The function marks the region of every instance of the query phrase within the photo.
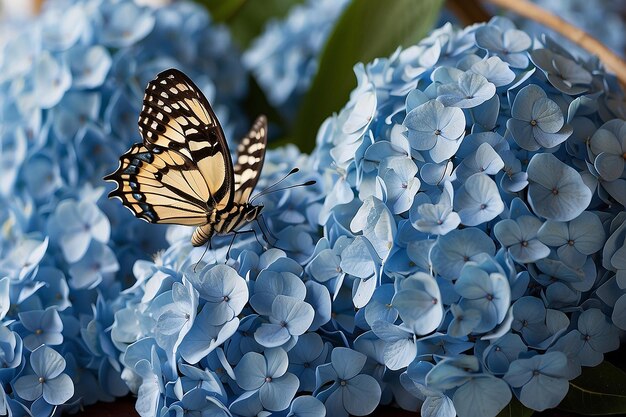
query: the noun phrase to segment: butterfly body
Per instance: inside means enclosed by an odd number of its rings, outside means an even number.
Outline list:
[[[192,236],[191,241],[194,246],[201,246],[212,238],[213,234],[222,235],[230,234],[237,231],[242,227],[256,219],[264,206],[259,205],[255,205],[247,204],[233,205],[232,209],[227,213],[223,213],[214,208],[211,213],[208,213],[208,219],[207,223],[196,228]]]
[[[249,198],[258,181],[265,154],[267,133],[267,122],[264,116],[259,117],[237,148],[237,159],[234,165],[220,124],[206,98],[190,79],[179,70],[171,69],[158,74],[147,86],[139,121],[139,129],[143,139],[142,143],[134,144],[128,152],[121,156],[119,168],[104,179],[116,182],[117,188],[110,193],[108,197],[116,197],[139,218],[152,223],[163,223],[196,226],[191,241],[194,246],[200,246],[209,241],[214,234],[226,234],[235,232],[248,223],[256,219],[263,207],[250,204]]]

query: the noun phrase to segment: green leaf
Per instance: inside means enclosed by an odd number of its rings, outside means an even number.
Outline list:
[[[587,415],[622,415],[626,414],[626,373],[608,362],[604,362],[596,367],[590,368],[584,367],[581,375],[570,382],[570,388],[567,395],[558,408],[567,411]]]
[[[268,20],[273,18],[280,19],[287,15],[288,11],[295,5],[303,2],[303,0],[195,0],[207,8],[215,21],[227,24],[235,41],[244,49],[248,47],[252,40],[262,32]]]
[[[534,410],[528,408],[523,405],[517,398],[513,397],[509,404],[496,416],[499,417],[528,417],[533,416]]]
[[[239,9],[244,6],[247,0],[196,0],[196,2],[201,4],[206,7],[209,11],[214,21],[221,22],[229,21],[228,19],[236,15]]]
[[[328,40],[320,59],[317,73],[310,88],[301,105],[292,137],[297,139],[296,143],[302,151],[311,151],[314,147],[316,133],[322,121],[343,106],[347,101],[351,90],[355,87],[356,81],[352,68],[358,62],[368,62],[377,57],[389,56],[399,45],[408,46],[414,44],[424,37],[435,21],[444,0],[396,0],[392,1],[370,0],[354,0],[347,8],[338,21]]]

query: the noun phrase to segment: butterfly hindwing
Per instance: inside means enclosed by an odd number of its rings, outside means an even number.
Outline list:
[[[237,148],[237,158],[234,167],[234,201],[239,204],[243,204],[247,203],[254,188],[258,181],[264,160],[267,143],[267,120],[265,116],[259,116],[256,120],[247,134],[240,142]]]
[[[207,205],[202,196],[208,192],[208,188],[199,172],[189,158],[175,150],[158,147],[148,148],[141,144],[136,144],[120,158],[120,164],[117,170],[103,179],[116,182],[118,188],[110,193],[108,197],[117,197],[138,217],[153,223],[165,223],[191,225],[201,225],[207,222]]]
[[[208,187],[207,204],[221,210],[231,205],[234,197],[233,168],[230,155],[223,131],[216,116],[206,98],[194,83],[183,73],[173,68],[157,75],[156,79],[150,82],[147,87],[139,120],[139,128],[146,148],[151,149],[157,147],[175,150],[193,162],[196,166]]]

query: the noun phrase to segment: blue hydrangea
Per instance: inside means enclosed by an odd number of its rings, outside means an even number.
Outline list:
[[[217,413],[256,414],[262,411],[273,412],[320,410],[320,400],[299,401],[296,392],[315,390],[315,368],[327,363],[330,344],[324,344],[316,332],[331,320],[331,289],[313,280],[305,280],[305,270],[298,260],[301,256],[311,259],[328,248],[311,243],[321,241],[316,222],[321,208],[320,189],[313,186],[293,189],[263,197],[263,231],[258,229],[259,241],[266,232],[268,241],[282,229],[286,238],[306,236],[308,244],[294,248],[283,245],[280,240],[271,249],[259,244],[254,236],[239,235],[233,243],[228,260],[224,265],[231,237],[215,237],[211,250],[203,255],[204,248],[192,248],[190,240],[191,230],[183,226],[170,226],[167,235],[170,246],[152,261],[137,260],[132,270],[137,282],[119,298],[121,305],[112,321],[111,336],[113,344],[125,353],[123,377],[133,392],[140,396],[136,409],[143,416],[149,416],[166,403],[173,412],[181,407],[201,407],[198,393],[191,394],[197,385],[187,383],[184,374],[213,375],[213,382],[202,386],[202,394],[210,398],[208,406]],[[312,168],[310,160],[291,147],[268,151],[259,187],[263,188],[275,182],[292,168],[291,161],[295,161],[301,172],[296,179],[288,178],[287,183],[320,177]],[[181,384],[183,388],[182,395],[169,388]]]
[[[33,373],[31,374],[25,374],[15,380],[14,387],[18,396],[28,401],[44,401],[50,405],[61,405],[71,398],[74,393],[74,386],[72,381],[68,375],[64,372],[66,365],[66,361],[57,351],[44,345],[42,345],[33,350],[30,356],[30,363]]]
[[[99,401],[110,401],[129,392],[120,357],[138,333],[139,316],[125,309],[128,295],[121,290],[131,287],[139,276],[136,260],[147,260],[167,246],[166,229],[136,221],[119,203],[106,200],[102,176],[114,169],[122,152],[139,139],[137,121],[145,85],[156,73],[170,67],[179,67],[196,79],[215,105],[229,137],[238,128],[239,103],[245,91],[245,71],[225,29],[213,24],[203,8],[185,2],[159,8],[143,7],[134,1],[50,0],[41,14],[26,26],[12,25],[12,33],[2,37],[0,64],[0,147],[0,171],[3,179],[0,188],[2,234],[0,238],[0,337],[1,342],[0,402],[18,414],[50,415],[56,410],[77,411],[81,406]],[[163,303],[163,309],[170,312],[157,324],[168,329],[193,329],[193,321],[180,323],[181,316],[192,309]],[[171,349],[180,344],[178,334],[168,334],[162,343]],[[111,329],[117,317],[122,319],[127,327]],[[193,401],[194,395],[179,400],[186,404]],[[184,32],[184,39],[170,35]]]
[[[345,347],[336,347],[331,353],[331,359],[329,363],[319,366],[316,371],[316,389],[314,393],[325,405],[329,415],[346,416],[350,415],[363,416],[370,414],[380,402],[381,390],[378,382],[372,376],[361,373],[368,357],[363,354]]]
[[[346,297],[351,296],[355,319],[341,316],[345,325],[336,327],[348,341],[364,332],[372,341],[381,340],[377,357],[388,371],[396,372],[403,387],[422,404],[423,415],[497,415],[514,395],[527,407],[538,410],[556,406],[567,392],[567,381],[579,375],[581,366],[596,366],[609,349],[618,349],[615,337],[626,325],[626,265],[623,261],[624,216],[623,115],[623,95],[596,61],[573,57],[547,36],[536,41],[506,18],[497,17],[486,23],[459,30],[445,24],[420,43],[369,64],[354,66],[358,84],[345,107],[321,126],[313,156],[318,168],[327,179],[327,193],[320,219],[327,241],[308,267],[312,279],[325,283],[342,277],[343,239],[368,239],[382,263],[377,285],[361,314],[360,283],[342,278],[335,302],[336,320],[348,310]],[[542,392],[543,379],[526,378],[524,369],[546,363],[545,375],[557,381],[552,389]],[[418,180],[389,178],[390,168],[401,161]],[[397,181],[412,204],[398,204]],[[363,253],[361,262],[370,263],[371,254]],[[393,393],[398,405],[403,405],[402,395]]]
[[[309,157],[290,146],[267,151],[258,189],[269,187],[297,165],[301,172],[285,180],[286,186],[314,179],[317,184],[267,194],[254,201],[264,205],[260,220],[247,225],[260,235],[215,236],[208,251],[190,245],[191,227],[145,225],[129,217],[117,202],[104,202],[99,178],[129,141],[136,140],[135,116],[145,82],[164,66],[181,66],[206,90],[229,131],[234,130],[242,70],[223,30],[211,26],[208,16],[186,3],[151,10],[128,2],[67,4],[58,0],[41,22],[46,54],[34,61],[43,74],[35,81],[29,67],[20,64],[0,86],[17,98],[7,110],[10,135],[2,139],[12,156],[1,161],[10,181],[1,191],[0,290],[0,396],[11,410],[49,415],[58,404],[69,408],[132,393],[137,395],[136,409],[142,417],[206,412],[212,415],[368,415],[380,404],[393,404],[431,416],[496,416],[514,397],[536,411],[556,406],[568,392],[569,381],[619,347],[620,333],[626,329],[626,180],[619,157],[623,150],[625,101],[615,82],[595,61],[572,57],[547,38],[536,42],[504,17],[461,30],[445,24],[419,43],[373,63],[354,66],[358,84],[346,106],[320,126],[316,151]],[[8,45],[18,63],[29,58],[17,45],[33,41],[27,37]],[[56,84],[39,100],[33,96],[34,81]],[[76,35],[86,26],[66,24],[65,11],[96,30]],[[79,64],[80,53],[95,62]],[[216,40],[209,49],[205,40],[212,35]],[[181,36],[181,24],[191,35]]]

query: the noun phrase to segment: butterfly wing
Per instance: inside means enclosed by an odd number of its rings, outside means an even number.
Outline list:
[[[150,149],[141,144],[134,144],[128,152],[121,156],[118,169],[104,178],[117,183],[117,188],[109,194],[109,197],[116,197],[138,217],[152,223],[165,223],[189,225],[202,225],[207,223],[207,204],[203,197],[209,193],[208,186],[194,163],[184,154],[172,149],[155,146]]]
[[[207,193],[200,195],[210,207],[222,210],[232,205],[234,194],[233,166],[223,131],[215,114],[207,100],[198,87],[183,73],[175,69],[169,69],[159,74],[147,86],[139,119],[139,129],[144,141],[145,148],[150,149],[160,148],[172,150],[184,157],[194,165],[204,180]]]
[[[248,203],[249,198],[258,181],[264,160],[267,143],[267,120],[265,116],[261,115],[256,120],[247,134],[240,142],[237,148],[237,159],[233,169],[234,173],[234,199],[235,203],[242,204]]]

